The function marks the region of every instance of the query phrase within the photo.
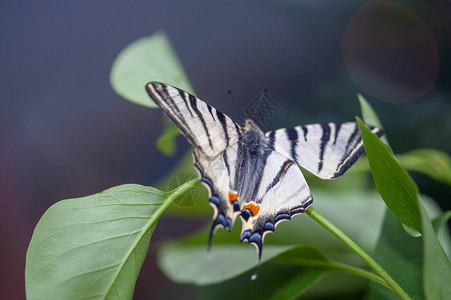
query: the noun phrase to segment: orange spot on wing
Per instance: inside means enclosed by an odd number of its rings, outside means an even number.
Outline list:
[[[287,170],[292,164],[292,162],[289,162],[285,167],[283,171],[280,176],[280,178],[285,174]]]
[[[238,197],[237,192],[231,191],[229,191],[229,202],[231,203],[235,201],[237,201]]]
[[[253,216],[257,215],[260,209],[260,206],[256,204],[250,203],[248,204],[244,206],[243,206],[242,210],[249,209],[251,212]]]

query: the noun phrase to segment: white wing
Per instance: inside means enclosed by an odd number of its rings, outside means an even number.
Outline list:
[[[186,92],[172,86],[156,82],[151,82],[146,87],[148,94],[164,113],[181,131],[188,140],[195,148],[193,154],[194,164],[199,173],[203,184],[208,188],[210,196],[209,200],[214,209],[213,222],[209,243],[210,244],[214,233],[217,228],[225,228],[230,230],[240,210],[236,185],[236,173],[238,169],[237,156],[238,142],[241,138],[241,128],[232,119],[201,100]]]
[[[209,159],[196,148],[193,153],[194,165],[200,174],[202,182],[209,191],[209,197],[210,205],[214,208],[213,222],[210,233],[209,242],[210,247],[214,232],[219,228],[224,228],[230,231],[236,218],[240,212],[240,205],[235,181],[237,168],[237,157],[236,159],[238,145],[235,143],[227,148],[221,155],[214,159]]]
[[[267,158],[265,167],[261,177],[261,183],[254,199],[246,199],[241,210],[241,215],[243,223],[241,237],[241,241],[247,241],[255,245],[258,251],[260,261],[263,241],[265,235],[269,232],[273,232],[278,223],[285,220],[290,220],[293,215],[303,213],[308,206],[312,203],[312,197],[308,186],[298,166],[292,161],[276,151],[272,151]]]
[[[353,122],[345,123],[330,123],[307,125],[300,126],[268,132],[265,135],[274,139],[274,147],[276,151],[291,159],[315,175],[323,179],[333,179],[344,175],[348,169],[352,166],[364,151],[363,145],[357,124]],[[383,135],[383,131],[380,128],[370,127],[379,137]]]
[[[191,144],[207,156],[212,158],[222,153],[228,146],[237,142],[240,135],[240,127],[234,121],[224,114],[201,100],[186,92],[172,86],[156,82],[152,82],[146,85],[147,92],[152,99],[161,109],[166,116],[176,125]]]

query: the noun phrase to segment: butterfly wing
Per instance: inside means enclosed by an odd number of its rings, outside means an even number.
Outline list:
[[[194,147],[193,156],[195,166],[200,175],[202,182],[209,191],[209,201],[214,209],[213,221],[209,245],[216,229],[222,227],[230,230],[240,210],[238,200],[236,180],[230,180],[236,178],[238,142],[241,138],[241,128],[232,119],[201,100],[186,92],[172,86],[156,82],[151,82],[146,87],[148,94],[170,120],[180,129],[183,134]]]
[[[235,178],[236,166],[236,158],[238,145],[235,143],[226,149],[223,154],[213,159],[210,159],[204,155],[196,148],[193,153],[194,164],[200,175],[202,182],[207,188],[209,192],[209,197],[210,205],[214,208],[213,222],[210,233],[209,242],[210,247],[214,232],[219,228],[224,228],[230,231],[236,218],[240,212],[240,206],[238,196],[237,189],[232,178]]]
[[[166,116],[180,129],[182,133],[193,146],[204,154],[209,157],[215,157],[224,151],[228,146],[237,142],[240,135],[240,127],[234,121],[224,114],[201,100],[186,92],[175,87],[165,84],[156,82],[152,82],[146,85],[147,92],[151,98],[161,109]]]
[[[349,168],[353,165],[364,151],[363,144],[356,122],[347,122],[345,123],[330,123],[306,125],[272,131],[266,133],[267,137],[273,137],[275,141],[274,146],[276,151],[291,159],[315,175],[323,179],[333,179],[344,175]],[[379,137],[383,135],[383,131],[379,128],[371,127],[373,133],[376,133]]]
[[[286,220],[290,220],[293,215],[303,213],[308,206],[312,203],[312,197],[308,186],[298,166],[291,160],[276,151],[271,151],[267,159],[261,178],[261,183],[257,192],[255,199],[246,199],[241,210],[241,216],[243,221],[241,237],[241,241],[247,241],[255,245],[258,251],[260,261],[263,241],[265,235],[269,232],[273,232],[279,222]]]

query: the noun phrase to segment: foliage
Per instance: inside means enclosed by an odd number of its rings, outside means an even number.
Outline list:
[[[441,212],[433,200],[419,194],[417,186],[405,169],[423,173],[450,186],[451,160],[447,155],[434,149],[421,149],[394,156],[389,146],[376,137],[361,120],[357,119],[367,155],[341,179],[327,183],[313,178],[305,173],[315,199],[315,208],[278,226],[276,233],[266,238],[258,280],[250,281],[251,274],[255,271],[257,260],[253,246],[239,244],[239,224],[235,225],[231,233],[219,231],[215,238],[211,253],[206,252],[208,226],[182,239],[165,242],[158,253],[158,265],[173,282],[196,285],[199,298],[232,298],[291,299],[302,295],[336,297],[363,292],[374,299],[411,299],[443,299],[451,297],[451,267],[446,253],[451,249],[449,233],[444,225],[451,216],[450,212]],[[131,299],[136,281],[148,249],[153,230],[163,212],[180,217],[202,218],[212,213],[205,199],[201,199],[189,210],[170,205],[175,199],[199,183],[199,179],[193,179],[168,192],[132,184],[115,187],[91,196],[60,201],[48,209],[37,225],[27,252],[25,276],[27,299],[68,299],[81,298],[104,299]],[[155,80],[170,83],[192,92],[191,85],[165,35],[159,33],[132,43],[116,58],[111,73],[111,82],[114,89],[127,100],[149,107],[156,107],[145,94],[144,86],[148,81]],[[158,143],[158,148],[167,155],[175,152],[174,138],[179,132],[169,124]],[[190,155],[186,155],[172,172],[156,186],[163,186],[178,173],[194,174]],[[382,127],[377,115],[366,100],[358,95],[365,123]],[[366,183],[371,171],[377,190]],[[368,265],[377,272],[369,272]]]
[[[100,193],[85,197],[60,201],[49,208],[36,226],[27,252],[25,272],[27,299],[67,299],[82,298],[127,299],[132,297],[135,284],[148,249],[151,237],[160,216],[170,203],[192,185],[192,181],[170,192],[163,192],[154,188],[131,184],[114,187]]]

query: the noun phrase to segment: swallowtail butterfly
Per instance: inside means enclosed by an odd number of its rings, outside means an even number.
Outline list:
[[[213,222],[210,233],[209,246],[216,228],[225,228],[230,231],[238,214],[242,219],[241,241],[247,241],[256,246],[260,262],[264,237],[267,233],[272,232],[281,221],[290,220],[293,216],[304,212],[312,203],[312,196],[308,186],[297,164],[322,179],[332,179],[342,176],[353,165],[364,150],[358,127],[355,122],[304,125],[263,133],[252,120],[246,120],[243,128],[226,115],[192,95],[175,87],[163,83],[151,82],[146,87],[148,94],[164,113],[180,130],[194,148],[193,154],[194,164],[200,175],[202,183],[209,189],[209,201],[214,210]],[[380,137],[383,133],[381,129],[370,127]]]

